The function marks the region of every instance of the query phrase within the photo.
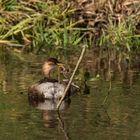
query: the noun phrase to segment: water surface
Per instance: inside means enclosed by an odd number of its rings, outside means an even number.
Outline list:
[[[26,56],[26,61],[20,61],[16,58],[5,55],[4,57],[1,57],[0,64],[1,69],[0,76],[0,140],[67,140],[86,140],[127,140],[136,140],[140,139],[140,85],[140,74],[136,71],[131,71],[127,80],[121,80],[120,74],[114,74],[114,78],[111,82],[111,92],[107,97],[110,82],[101,77],[97,79],[94,77],[95,73],[92,74],[94,80],[88,81],[88,87],[90,91],[86,95],[83,90],[79,93],[71,97],[71,102],[64,104],[64,110],[61,110],[59,113],[53,110],[48,110],[49,105],[52,105],[52,103],[41,104],[35,107],[29,104],[27,96],[27,90],[28,86],[41,78],[40,67],[46,56],[42,57],[32,57],[32,59]],[[76,82],[81,84],[82,76],[84,70],[82,66],[79,70],[75,79],[81,82]],[[63,60],[73,68],[76,61],[71,62],[64,57]]]

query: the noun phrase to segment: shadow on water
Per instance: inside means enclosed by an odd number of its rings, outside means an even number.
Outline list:
[[[0,139],[5,140],[9,139],[20,140],[35,140],[39,139],[43,140],[47,139],[62,140],[69,139],[76,140],[80,138],[82,140],[88,139],[89,140],[95,139],[96,140],[109,139],[113,140],[122,139],[140,139],[140,111],[140,98],[139,94],[140,88],[139,61],[137,64],[132,61],[125,60],[122,55],[118,60],[114,56],[109,57],[110,54],[105,54],[100,57],[96,50],[87,50],[85,58],[75,77],[75,83],[81,87],[81,92],[76,95],[71,97],[71,101],[69,100],[63,103],[60,112],[55,111],[57,101],[31,102],[29,103],[27,97],[27,87],[42,78],[40,68],[42,63],[46,58],[46,56],[27,56],[25,55],[23,60],[6,53],[0,56],[0,65],[1,69],[0,74],[0,113],[1,111],[0,120]],[[69,72],[71,73],[77,61],[77,54],[72,57],[68,56],[62,56],[61,60],[69,66]],[[57,76],[56,72],[53,76]]]

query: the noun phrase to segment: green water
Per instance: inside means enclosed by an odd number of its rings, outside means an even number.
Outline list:
[[[31,58],[27,57],[25,62],[19,61],[16,59],[5,56],[1,57],[0,64],[1,69],[0,76],[0,140],[66,140],[109,140],[139,140],[140,138],[140,81],[140,76],[138,72],[133,72],[133,76],[131,76],[130,81],[122,82],[120,79],[119,75],[115,74],[116,79],[113,79],[111,84],[112,86],[109,96],[107,96],[108,91],[109,83],[101,78],[87,82],[90,90],[89,94],[80,93],[76,95],[71,98],[71,103],[66,105],[65,110],[61,110],[59,113],[55,111],[48,111],[49,105],[40,105],[40,107],[34,107],[29,105],[27,95],[27,88],[35,81],[41,78],[40,66],[45,57]],[[78,73],[79,77],[82,71],[82,67]],[[104,101],[107,95],[104,105],[102,105]],[[68,65],[70,61],[66,61]]]

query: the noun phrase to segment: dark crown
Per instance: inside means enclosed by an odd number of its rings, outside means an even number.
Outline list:
[[[61,63],[55,58],[48,58],[47,62],[48,61],[49,62],[53,62],[54,64]]]

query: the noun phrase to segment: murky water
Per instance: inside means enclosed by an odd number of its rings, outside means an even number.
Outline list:
[[[29,104],[27,97],[27,90],[28,86],[41,78],[40,66],[43,61],[46,57],[33,57],[35,56],[26,57],[25,61],[20,61],[13,57],[11,59],[10,55],[5,55],[1,57],[0,64],[1,71],[0,72],[0,140],[68,140],[113,140],[136,140],[140,139],[140,74],[136,71],[130,71],[128,78],[128,80],[121,80],[120,75],[115,73],[111,83],[111,90],[109,95],[107,97],[110,82],[103,80],[104,78],[101,77],[97,79],[94,79],[95,72],[92,75],[94,80],[88,81],[87,85],[90,91],[88,94],[84,94],[84,91],[72,97],[70,101],[63,103],[63,109],[59,113],[55,111],[47,110],[54,107],[55,107],[56,103],[47,101],[35,107]],[[76,80],[82,80],[78,77],[82,77],[84,69],[82,68],[77,72]],[[61,59],[67,63],[71,65],[73,62],[72,69],[77,61],[68,61],[65,57]]]

